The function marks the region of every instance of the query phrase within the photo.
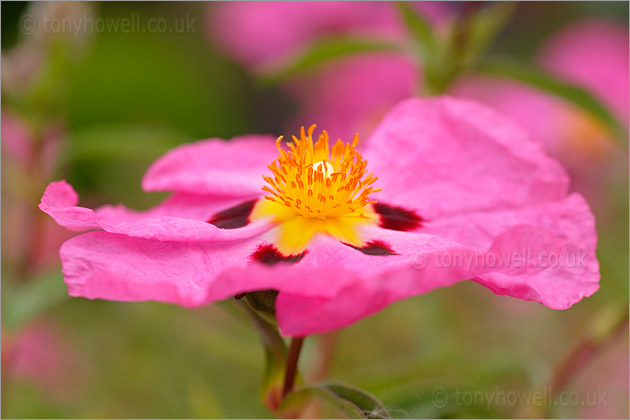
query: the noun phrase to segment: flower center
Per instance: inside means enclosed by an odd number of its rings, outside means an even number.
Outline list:
[[[261,218],[270,218],[278,227],[274,232],[274,243],[283,255],[297,255],[304,252],[314,235],[327,234],[347,244],[358,247],[365,245],[360,228],[365,225],[377,225],[378,217],[373,208],[369,195],[380,190],[372,187],[377,178],[368,173],[366,167],[367,163],[355,149],[358,143],[358,134],[351,143],[345,143],[339,140],[329,148],[329,137],[326,131],[321,132],[316,142],[312,141],[315,124],[306,131],[303,126],[299,138],[293,136],[293,142],[288,144],[288,152],[281,147],[282,137],[278,138],[276,143],[279,153],[278,158],[269,165],[273,176],[262,176],[267,184],[262,189],[268,194],[255,205],[250,217],[252,221]]]
[[[293,136],[293,142],[288,144],[289,152],[281,148],[282,136],[276,142],[279,152],[279,157],[269,165],[274,177],[262,176],[268,184],[262,188],[268,193],[266,199],[293,209],[302,217],[322,219],[360,213],[365,206],[376,201],[369,201],[369,194],[380,190],[372,187],[377,178],[367,172],[367,163],[355,149],[358,143],[358,134],[351,143],[344,143],[339,139],[330,149],[328,132],[324,131],[320,134],[316,142],[313,142],[313,132],[316,126],[312,125],[306,133],[303,126],[299,138]]]

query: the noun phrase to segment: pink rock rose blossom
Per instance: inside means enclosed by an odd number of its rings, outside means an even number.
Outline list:
[[[146,212],[135,212],[120,206],[93,210],[77,206],[78,196],[64,180],[49,185],[39,206],[61,225],[78,231],[92,230],[67,241],[60,250],[64,274],[71,296],[127,301],[152,300],[192,307],[258,290],[277,290],[276,313],[281,332],[294,337],[341,328],[396,301],[470,279],[500,294],[539,302],[553,309],[565,309],[598,290],[599,274],[593,216],[580,194],[567,195],[568,179],[563,169],[519,128],[489,109],[472,102],[444,97],[406,100],[390,111],[357,153],[356,142],[329,146],[325,134],[313,145],[312,130],[284,146],[267,136],[238,137],[229,142],[213,139],[180,146],[156,161],[142,180],[145,191],[174,191],[164,203]]]
[[[64,132],[60,124],[49,124],[41,128],[38,137],[29,121],[17,113],[7,108],[3,108],[1,120],[2,134],[2,171],[3,183],[2,188],[3,200],[2,207],[4,226],[2,236],[2,244],[7,262],[16,263],[27,261],[30,269],[39,270],[58,265],[58,247],[70,237],[67,232],[60,231],[54,222],[39,212],[33,206],[38,197],[32,193],[41,190],[49,180],[60,155]]]
[[[76,398],[78,392],[81,385],[81,369],[76,369],[83,363],[82,356],[68,341],[59,325],[47,320],[38,320],[18,331],[8,331],[3,328],[2,333],[2,364],[3,374],[9,376],[9,381],[15,377],[36,384],[58,398],[68,399],[72,397]]]

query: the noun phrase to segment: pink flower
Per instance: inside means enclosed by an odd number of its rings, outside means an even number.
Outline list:
[[[39,198],[32,193],[42,189],[50,178],[58,159],[61,149],[63,133],[59,123],[40,128],[41,134],[37,136],[29,121],[8,109],[2,108],[2,156],[3,198],[2,209],[5,226],[2,237],[4,256],[13,261],[25,259],[32,268],[41,270],[52,262],[58,265],[57,251],[62,242],[69,238],[67,234],[33,207]],[[43,217],[42,223],[32,221]]]
[[[65,339],[63,330],[53,323],[48,321],[35,321],[17,332],[7,332],[3,327],[2,334],[2,365],[3,373],[9,376],[9,380],[17,379],[26,380],[36,384],[59,398],[64,398],[76,395],[79,378],[77,366],[81,365],[81,357]]]
[[[387,40],[401,42],[407,35],[393,4],[386,2],[290,2],[226,2],[215,5],[208,16],[208,27],[212,40],[228,54],[257,73],[285,62],[312,43],[330,36],[348,35],[379,41]],[[389,108],[420,91],[421,71],[412,59],[400,53],[366,53],[354,57],[338,59],[286,81],[283,88],[301,107],[288,126],[292,131],[299,127],[302,121],[318,121],[321,126],[325,126],[332,138],[350,138],[356,132],[369,133]],[[447,7],[436,2],[417,2],[416,7],[433,20],[438,20],[446,14]]]
[[[452,89],[451,93],[477,100],[499,110],[523,126],[553,154],[578,175],[588,168],[601,164],[608,165],[609,158],[617,152],[612,134],[590,116],[569,103],[539,90],[512,81],[472,77],[464,80]],[[564,29],[548,41],[540,51],[538,59],[540,66],[559,78],[587,89],[600,99],[622,123],[628,126],[628,28],[610,21],[589,20],[575,23]]]
[[[292,55],[297,53],[308,44],[326,36],[349,35],[379,39],[387,38],[391,39],[401,37],[404,32],[395,8],[387,1],[365,2],[355,2],[333,1],[327,2],[305,1],[246,1],[244,2],[226,2],[213,5],[207,18],[207,27],[210,39],[227,53],[245,65],[257,69],[267,67]],[[434,20],[444,14],[444,7],[437,2],[416,2],[417,7]]]
[[[445,97],[425,100],[409,99],[390,111],[358,154],[355,142],[328,146],[325,132],[314,145],[310,130],[294,140],[289,151],[265,137],[237,138],[228,143],[213,139],[178,147],[153,164],[143,180],[143,189],[176,191],[165,203],[143,214],[117,206],[94,210],[77,206],[77,195],[65,181],[50,184],[39,207],[63,226],[76,230],[94,230],[67,241],[60,251],[66,283],[72,296],[128,301],[153,300],[191,307],[257,290],[277,290],[276,313],[283,334],[301,336],[341,328],[396,301],[470,278],[497,293],[534,301],[562,310],[598,290],[599,273],[593,216],[581,195],[567,195],[568,178],[561,167],[515,126],[494,112],[475,103]]]
[[[599,20],[587,20],[577,22],[565,28],[549,40],[540,52],[539,61],[542,67],[561,77],[593,92],[627,127],[629,106],[628,99],[629,82],[627,77],[629,69],[628,32],[628,26],[613,21]]]
[[[2,109],[1,125],[2,127],[2,155],[9,157],[9,162],[13,162],[18,165],[27,166],[32,158],[34,145],[34,136],[29,126],[17,115],[6,109]]]

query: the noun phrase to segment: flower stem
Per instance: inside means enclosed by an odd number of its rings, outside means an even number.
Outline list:
[[[627,306],[625,311],[619,319],[599,338],[586,337],[569,355],[556,369],[550,382],[549,386],[553,395],[564,389],[571,380],[580,372],[599,354],[619,336],[628,330],[628,311]]]
[[[285,398],[293,389],[297,372],[297,368],[299,357],[302,347],[304,339],[303,337],[293,337],[291,340],[286,366],[282,397]]]
[[[609,346],[613,344],[623,333],[628,331],[628,308],[627,304],[617,317],[611,321],[609,325],[595,335],[592,333],[586,336],[573,350],[563,362],[558,365],[549,381],[545,387],[545,392],[548,392],[552,399],[556,398],[576,377],[582,371],[600,354]],[[554,404],[548,405],[546,404],[537,408],[532,412],[517,413],[516,417],[526,418],[550,418],[554,417]]]

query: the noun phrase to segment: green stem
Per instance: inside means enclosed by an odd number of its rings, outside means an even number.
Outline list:
[[[545,389],[548,389],[552,398],[554,398],[567,387],[568,384],[594,360],[596,356],[602,352],[624,333],[628,331],[628,306],[625,306],[625,310],[621,311],[621,315],[615,320],[601,333],[594,336],[590,334],[581,341],[558,366],[554,371]],[[532,412],[517,413],[517,417],[523,417],[532,418],[539,417],[552,418],[553,414],[554,404],[535,408]]]
[[[555,371],[549,386],[553,395],[563,390],[570,381],[580,372],[604,349],[610,344],[615,341],[615,339],[628,330],[628,310],[626,309],[625,313],[601,339],[595,339],[591,337],[585,338],[569,355],[559,366]]]
[[[278,332],[275,326],[273,325],[259,313],[251,308],[246,302],[238,301],[239,305],[243,308],[250,318],[253,323],[263,342],[265,349],[269,351],[270,355],[277,360],[283,360],[286,354],[286,347],[284,341]]]
[[[293,389],[297,372],[297,368],[299,357],[302,347],[304,339],[303,337],[293,337],[290,344],[289,353],[287,360],[283,387],[282,394],[283,400]]]

